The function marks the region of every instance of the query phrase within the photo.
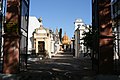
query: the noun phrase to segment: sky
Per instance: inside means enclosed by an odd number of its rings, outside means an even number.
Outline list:
[[[85,24],[91,24],[92,22],[92,13],[91,0],[30,0],[30,16],[34,16],[38,18],[42,17],[43,22],[43,26],[46,28],[48,28],[54,31],[55,31],[57,27],[58,29],[62,28],[62,29],[63,36],[65,32],[69,37],[70,38],[72,38],[74,34],[74,27],[75,27],[74,25],[75,19],[82,19]]]

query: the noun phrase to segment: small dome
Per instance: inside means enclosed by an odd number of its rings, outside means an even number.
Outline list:
[[[65,33],[62,39],[62,44],[67,45],[68,45],[70,41],[68,36],[65,34],[67,33]]]
[[[69,39],[67,35],[64,35],[63,38],[63,40],[68,40]]]

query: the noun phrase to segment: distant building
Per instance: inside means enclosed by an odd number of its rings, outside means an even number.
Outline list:
[[[43,55],[47,57],[51,58],[51,52],[54,52],[54,45],[53,36],[53,32],[50,30],[44,27],[43,28],[42,22],[42,18],[40,22],[40,27],[36,28],[33,33],[33,47],[35,50],[35,54],[38,55]]]
[[[71,40],[69,38],[66,33],[65,33],[63,37],[62,38],[62,46],[64,51],[69,51],[70,49],[71,44]]]
[[[83,45],[84,41],[82,38],[84,37],[83,33],[88,31],[89,25],[87,25],[81,20],[83,19],[76,19],[74,23],[75,27],[75,33],[74,31],[75,37],[75,45],[76,49],[75,47],[75,53],[76,57],[80,57],[80,53],[84,53],[87,52],[86,48],[87,50],[86,46]],[[77,48],[76,46],[77,44]],[[78,48],[78,46],[79,46],[79,47]],[[78,51],[78,49],[79,49],[79,50]]]
[[[75,31],[78,27],[79,29],[81,26],[85,26],[85,25],[82,19],[76,19],[74,23],[75,27]]]
[[[33,54],[38,55],[44,55],[46,57],[50,58],[56,54],[57,54],[60,49],[60,42],[58,29],[56,29],[55,33],[51,30],[47,28],[44,27],[42,23],[42,19],[40,17],[39,22],[39,27],[35,28],[33,32],[32,33],[32,37],[30,37],[30,39],[31,43],[32,43],[30,47],[33,47],[31,49]],[[36,21],[38,21],[37,19]]]

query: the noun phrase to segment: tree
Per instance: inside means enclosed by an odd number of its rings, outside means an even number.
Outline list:
[[[91,26],[88,28],[87,27],[88,31],[83,33],[84,34],[81,34],[85,36],[82,38],[84,41],[83,45],[86,46],[86,47],[91,49],[91,51],[94,47],[95,49],[97,47],[98,43],[98,37],[99,39],[98,32],[98,28],[95,28],[94,26],[94,31]],[[95,46],[96,46],[96,47],[95,47]]]
[[[93,34],[92,29],[90,26],[88,29],[87,27],[88,31],[87,32],[83,31],[85,32],[81,35],[84,35],[84,37],[82,38],[84,41],[83,45],[91,49],[92,49],[93,38]]]

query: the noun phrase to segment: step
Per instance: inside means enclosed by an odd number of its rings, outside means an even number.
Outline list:
[[[63,56],[68,57],[73,57],[73,55],[69,55],[65,54],[67,55],[59,54],[57,54],[53,57],[65,57]]]

